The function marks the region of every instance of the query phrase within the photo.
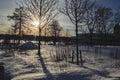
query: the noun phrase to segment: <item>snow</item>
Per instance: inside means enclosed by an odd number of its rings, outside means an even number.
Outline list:
[[[37,45],[36,45],[32,42],[27,42],[23,44],[20,46],[20,49],[25,50],[32,50],[37,49]]]
[[[115,65],[115,63],[119,64],[120,62],[119,60],[115,60],[111,58],[110,57],[110,53],[112,49],[114,53],[114,48],[120,50],[120,48],[118,47],[105,46],[107,47],[101,46],[101,48],[98,47],[100,46],[87,47],[88,46],[80,46],[79,49],[83,51],[82,52],[84,63],[84,67],[82,67],[73,63],[69,63],[70,59],[69,58],[67,63],[65,60],[55,61],[54,59],[50,59],[52,58],[50,54],[53,53],[51,54],[61,53],[61,50],[65,51],[66,54],[71,52],[76,48],[73,46],[60,46],[46,45],[42,45],[41,48],[41,54],[39,57],[37,54],[37,50],[16,51],[13,51],[13,53],[9,53],[9,51],[5,50],[1,50],[0,53],[0,62],[1,62],[5,63],[3,65],[5,68],[5,74],[6,80],[45,80],[120,80],[120,67]],[[95,53],[95,51],[96,47],[97,47],[97,53]],[[98,53],[101,52],[101,54]],[[119,51],[118,53],[120,53]]]

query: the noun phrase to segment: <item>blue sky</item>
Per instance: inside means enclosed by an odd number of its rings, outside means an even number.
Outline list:
[[[6,31],[11,25],[12,24],[8,21],[6,16],[11,15],[16,7],[17,6],[16,3],[17,0],[0,0],[0,33],[2,33]],[[72,32],[71,35],[74,34],[74,28],[75,28],[66,16],[62,15],[56,18],[59,20],[60,26],[64,27],[66,29],[67,28]],[[105,6],[112,8],[114,10],[118,9],[119,7],[120,9],[120,0],[96,0],[97,3],[102,5]]]
[[[112,8],[113,10],[118,8],[119,6],[120,8],[120,0],[97,0],[95,1],[99,4],[101,4],[108,7]]]

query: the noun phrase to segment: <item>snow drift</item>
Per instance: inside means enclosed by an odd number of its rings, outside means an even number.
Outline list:
[[[32,42],[25,42],[27,43],[22,44],[19,48],[23,50],[33,50],[37,49],[37,45],[36,45]]]

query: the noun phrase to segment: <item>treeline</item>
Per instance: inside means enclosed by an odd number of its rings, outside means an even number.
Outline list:
[[[88,45],[103,45],[103,46],[107,45],[120,46],[120,37],[118,35],[112,34],[108,33],[110,34],[92,34],[92,41],[91,39],[91,35],[89,34],[79,34],[79,40],[80,42],[78,43],[82,43]]]
[[[1,39],[10,40],[14,40],[12,39],[16,40],[20,40],[18,39],[23,40],[27,41],[25,40],[32,41],[38,41],[39,39],[40,37],[41,39],[41,41],[49,41],[47,42],[51,41],[55,41],[54,40],[55,37],[53,36],[47,36],[49,37],[44,36],[38,37],[40,36],[28,35],[24,35],[20,36],[16,35],[2,34],[0,34],[0,39],[3,40]],[[63,41],[61,42],[70,41],[71,43],[71,38],[69,37],[58,37],[57,36],[56,41]]]
[[[93,34],[92,37],[92,41],[91,39],[91,35],[89,34],[79,34],[79,43],[77,44],[86,45],[107,45],[120,46],[120,37],[114,34]],[[2,34],[0,34],[0,39],[3,40],[1,39],[6,40],[10,40],[8,41],[13,40],[17,40],[21,39],[19,40],[30,41],[38,41],[39,39],[39,36],[29,35],[24,35],[20,37],[21,36],[15,35],[4,34],[6,35]],[[57,37],[56,40],[56,42],[63,42],[67,45],[70,45],[75,44],[75,37]],[[55,37],[54,36],[50,36],[46,37],[45,36],[41,36],[40,39],[41,37],[41,41],[48,42],[54,42]]]

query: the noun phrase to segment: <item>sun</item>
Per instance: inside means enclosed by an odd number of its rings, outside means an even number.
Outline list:
[[[34,21],[32,24],[36,27],[38,27],[39,23],[38,21]]]

